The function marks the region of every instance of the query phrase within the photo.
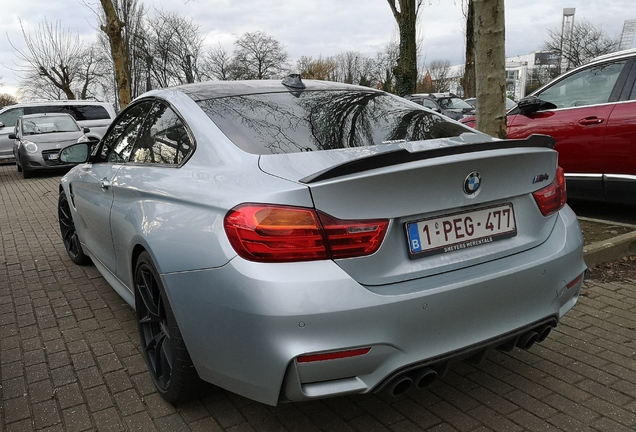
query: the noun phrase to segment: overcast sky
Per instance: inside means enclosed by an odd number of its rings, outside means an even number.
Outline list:
[[[395,21],[386,0],[140,0],[152,13],[154,9],[176,12],[191,19],[205,36],[207,45],[214,47],[218,43],[231,52],[235,38],[247,32],[262,31],[280,42],[285,48],[293,65],[302,55],[315,57],[334,55],[348,51],[356,51],[372,56],[384,50],[388,42],[397,39]],[[539,51],[547,38],[548,30],[561,30],[563,8],[576,8],[574,21],[587,21],[611,37],[620,37],[625,19],[636,19],[636,8],[634,0],[613,0],[609,1],[587,0],[509,0],[505,2],[506,14],[506,56],[510,57]],[[13,71],[17,59],[11,44],[24,49],[24,40],[20,27],[20,20],[26,32],[33,31],[46,19],[50,23],[60,22],[62,28],[79,35],[88,43],[94,41],[97,30],[97,18],[92,8],[100,7],[97,0],[4,0],[0,17],[0,82],[0,93],[15,93],[19,78]],[[423,59],[425,63],[435,60],[450,60],[452,64],[462,63],[464,58],[464,19],[461,8],[462,0],[425,0],[418,24],[419,37],[423,40]]]

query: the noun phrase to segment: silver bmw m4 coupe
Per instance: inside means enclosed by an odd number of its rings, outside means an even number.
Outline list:
[[[525,349],[543,340],[577,301],[584,277],[583,238],[575,215],[567,205],[564,177],[550,136],[532,136],[523,140],[496,140],[405,99],[375,89],[290,76],[281,81],[221,81],[191,84],[147,92],[121,112],[98,144],[80,143],[60,151],[61,161],[79,164],[62,178],[59,191],[59,219],[62,238],[70,259],[77,264],[93,263],[108,282],[136,312],[143,354],[159,394],[174,404],[196,395],[202,380],[265,404],[385,391],[395,395],[429,386],[454,361],[482,359],[489,349]]]

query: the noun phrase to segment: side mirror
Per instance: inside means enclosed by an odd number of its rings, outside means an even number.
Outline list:
[[[529,115],[534,113],[542,109],[554,109],[558,107],[550,102],[544,101],[535,96],[530,96],[520,100],[517,105],[517,110],[518,108],[520,114],[525,115]]]
[[[90,143],[78,143],[67,147],[61,150],[59,156],[59,160],[66,163],[75,163],[75,164],[87,162],[90,154],[91,147]]]
[[[83,133],[88,133],[90,132],[90,128],[86,127],[83,128]]]
[[[538,111],[541,105],[541,101],[536,97],[528,97],[520,100],[517,107],[522,115],[529,115],[534,113]]]
[[[12,133],[8,135],[8,138],[14,140],[17,138],[15,134],[13,133]]]

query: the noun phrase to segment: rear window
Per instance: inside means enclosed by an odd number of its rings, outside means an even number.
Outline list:
[[[198,101],[199,105],[223,132],[242,150],[255,154],[277,154],[371,146],[406,141],[415,141],[455,136],[474,131],[437,114],[417,107],[403,99],[385,93],[357,91],[305,91],[236,96]]]
[[[39,105],[41,106],[24,107],[25,114],[48,113],[66,113],[72,115],[77,121],[92,120],[98,120],[111,119],[111,118],[107,110],[101,105]]]

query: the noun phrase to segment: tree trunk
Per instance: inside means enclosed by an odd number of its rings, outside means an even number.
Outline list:
[[[101,30],[105,32],[109,39],[114,66],[115,74],[115,80],[117,88],[119,103],[121,109],[125,108],[131,101],[131,83],[130,60],[126,43],[122,33],[125,25],[118,16],[114,6],[112,0],[100,0],[105,14],[106,24],[101,26]]]
[[[475,23],[474,14],[474,6],[472,0],[467,0],[466,40],[466,55],[465,53],[466,60],[463,80],[464,98],[472,98],[476,96],[476,86],[475,63],[475,44],[474,21]]]
[[[417,14],[421,0],[397,0],[399,7],[399,11],[395,0],[387,0],[398,25],[400,39],[399,44],[399,56],[397,61],[397,65],[392,69],[395,77],[395,89],[397,94],[402,96],[410,93],[414,93],[417,85],[417,55],[416,28]]]
[[[504,0],[473,0],[475,17],[476,91],[478,103],[476,110],[476,128],[485,133],[500,138],[506,138],[506,112],[505,108],[506,88],[505,63],[505,23]]]

